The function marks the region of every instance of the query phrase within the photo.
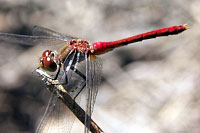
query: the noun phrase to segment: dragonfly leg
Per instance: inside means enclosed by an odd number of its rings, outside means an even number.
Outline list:
[[[85,87],[86,85],[86,83],[85,83],[80,90],[74,97],[73,102],[73,109],[75,107],[75,103],[76,99],[78,96],[82,91]]]
[[[58,67],[58,69],[54,78],[48,77],[49,78],[53,80],[57,80],[58,76],[60,72],[61,66],[61,64],[59,64]],[[59,83],[55,83],[54,85],[61,84]]]
[[[52,79],[55,80],[57,79],[60,72],[61,65],[59,63],[58,68],[58,70],[55,77]]]
[[[72,67],[71,65],[71,69],[81,77],[85,80],[86,80],[86,76],[77,69],[74,69],[73,65]]]
[[[68,83],[68,81],[67,74],[73,63],[74,59],[76,55],[76,50],[75,52],[71,51],[70,52],[68,56],[67,56],[63,64],[64,65],[68,59],[70,60],[69,61],[64,71],[64,73],[62,77],[62,79],[65,79],[65,82]],[[70,55],[73,53],[72,57],[69,59]]]
[[[71,69],[86,81],[86,76],[77,69],[75,67],[71,66]],[[86,82],[84,83],[84,85],[81,87],[80,91],[74,96],[74,102],[73,105],[75,105],[75,101],[78,96],[82,91],[85,88],[86,85]],[[74,107],[74,106],[73,107]]]

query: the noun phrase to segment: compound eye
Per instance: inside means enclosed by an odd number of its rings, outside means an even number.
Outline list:
[[[51,53],[53,51],[49,50],[46,50],[42,53],[42,57],[48,57]]]
[[[51,67],[54,62],[50,57],[44,57],[43,59],[44,67]]]
[[[51,72],[55,72],[57,70],[57,66],[55,62],[54,62],[52,58],[48,57],[43,57],[42,61],[40,61],[40,67],[42,63],[43,66],[41,68],[47,71]]]

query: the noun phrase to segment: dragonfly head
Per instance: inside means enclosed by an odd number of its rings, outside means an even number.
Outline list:
[[[53,59],[54,55],[54,53],[50,50],[46,50],[42,53],[42,57],[39,58],[39,64],[40,68],[41,68],[46,71],[53,72],[55,72],[57,70],[57,66]]]

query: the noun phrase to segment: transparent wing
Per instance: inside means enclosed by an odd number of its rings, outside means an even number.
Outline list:
[[[44,36],[34,36],[20,35],[14,34],[4,33],[0,33],[0,41],[4,41],[10,43],[17,43],[27,45],[53,45],[66,43],[67,40],[68,42],[67,38],[62,37],[58,37]]]
[[[58,97],[54,94],[50,100],[47,108],[43,117],[38,127],[36,132],[43,133],[51,133],[49,132],[57,133],[70,132],[72,126],[75,119],[75,117],[71,111],[65,104],[63,104],[61,100],[57,98]],[[78,93],[83,86],[84,88],[85,80],[72,70],[70,69],[67,74],[68,83],[63,84],[64,87],[69,93],[72,98]],[[80,103],[81,97],[81,95],[78,95],[77,99],[76,97],[76,103]],[[58,79],[62,79],[64,71],[59,74]],[[71,56],[67,58],[70,60],[72,58]]]
[[[47,119],[49,115],[52,111],[54,107],[54,105],[56,102],[56,98],[53,93],[50,98],[47,106],[43,116],[40,122],[37,127],[36,131],[34,132],[37,133],[42,132],[42,128],[44,127],[44,124]]]
[[[55,31],[51,30],[47,28],[42,27],[35,25],[37,26],[34,26],[32,30],[32,34],[35,36],[65,36],[63,35],[62,34]]]
[[[60,99],[59,99],[54,95],[53,95],[50,100],[48,106],[42,119],[36,131],[36,133],[69,133],[72,127],[73,123],[75,119],[75,117],[69,109],[64,105]]]
[[[94,106],[96,99],[96,97],[98,92],[98,88],[100,84],[101,80],[102,70],[102,62],[101,58],[97,57],[95,58],[97,59],[91,59],[89,56],[88,60],[89,58],[89,71],[87,68],[88,72],[87,74],[89,80],[87,81],[90,83],[86,83],[91,90],[90,89],[91,93],[91,114],[93,111]]]
[[[52,36],[63,37],[69,40],[74,39],[79,39],[77,38],[69,35],[65,35],[52,30],[50,30],[50,29],[38,26],[34,26],[32,32],[34,36]]]
[[[101,59],[96,57],[96,59],[91,58],[91,56],[88,57],[88,59],[86,54],[86,87],[87,99],[87,103],[86,112],[90,117],[92,114],[93,110],[96,99],[96,98],[98,91],[98,87],[100,83],[101,79],[102,66]],[[90,119],[87,119],[87,116],[85,119],[85,122],[88,126],[89,127]],[[85,132],[89,133],[89,129],[88,130],[85,126]]]

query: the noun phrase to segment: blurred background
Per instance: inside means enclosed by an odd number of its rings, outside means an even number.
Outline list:
[[[111,41],[160,28],[187,23],[190,29],[178,35],[154,39],[136,43],[125,47],[120,48],[101,56],[103,63],[103,70],[102,79],[93,114],[94,121],[107,133],[130,133],[134,132],[141,133],[196,133],[200,132],[200,87],[199,82],[200,70],[200,48],[199,44],[200,30],[200,0],[148,0],[109,0],[105,1],[97,0],[62,0],[56,1],[50,0],[0,0],[0,32],[4,32],[30,35],[32,27],[36,25],[89,40],[90,42],[101,41]],[[38,58],[41,54],[44,48],[40,46],[29,47],[17,44],[8,44],[2,41],[0,44],[0,132],[5,133],[25,133],[34,132],[43,114],[50,95],[42,81],[36,75],[31,73],[33,69],[38,67]],[[83,126],[77,119],[72,129],[73,133],[83,132]]]

